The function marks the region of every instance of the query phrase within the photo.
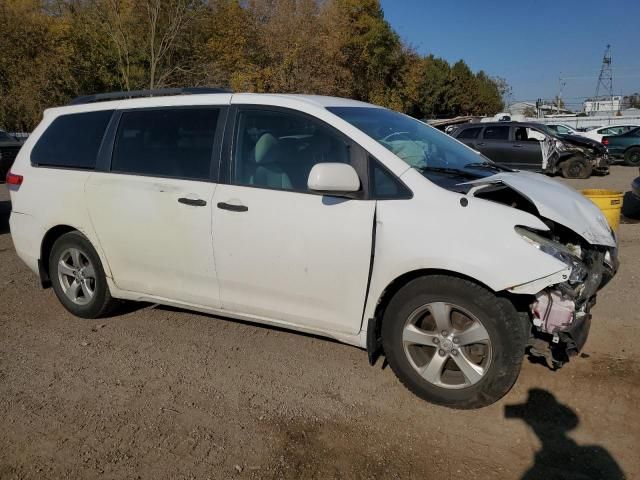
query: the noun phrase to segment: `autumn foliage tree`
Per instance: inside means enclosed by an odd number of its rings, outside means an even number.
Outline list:
[[[343,96],[368,101],[406,112],[419,118],[471,114],[494,114],[503,107],[501,96],[507,84],[482,72],[473,73],[462,59],[452,65],[443,59],[419,54],[404,43],[386,20],[378,0],[0,0],[0,129],[29,130],[37,124],[44,108],[65,103],[73,96],[106,91],[185,86],[225,86],[237,91],[310,93]]]

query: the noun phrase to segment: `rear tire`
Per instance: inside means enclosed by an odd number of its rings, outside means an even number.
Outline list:
[[[625,153],[624,158],[624,163],[629,166],[640,166],[640,147],[632,147]]]
[[[399,380],[412,392],[428,402],[458,409],[471,409],[484,407],[497,401],[509,391],[518,377],[525,351],[528,327],[511,302],[468,280],[442,275],[434,275],[416,279],[408,283],[395,294],[385,311],[382,323],[382,339],[385,357]],[[448,318],[450,327],[445,327],[442,318]]]
[[[54,290],[62,305],[71,313],[76,316],[89,319],[102,317],[108,314],[117,304],[110,294],[102,264],[97,253],[87,238],[78,231],[74,231],[63,235],[56,240],[52,248],[49,258],[49,275]]]
[[[572,157],[562,163],[561,168],[562,174],[564,178],[573,179],[586,179],[590,177],[592,172],[592,167],[590,163],[583,158],[577,157]]]

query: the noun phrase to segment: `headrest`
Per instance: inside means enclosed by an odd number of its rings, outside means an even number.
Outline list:
[[[272,134],[268,133],[264,133],[257,142],[255,146],[255,160],[256,164],[265,164],[273,162],[277,158],[274,154],[279,142]]]

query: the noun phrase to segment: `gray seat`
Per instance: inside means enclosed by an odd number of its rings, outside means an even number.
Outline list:
[[[280,189],[292,189],[292,184],[288,174],[283,170],[282,165],[287,159],[284,150],[277,139],[271,133],[265,133],[259,139],[255,147],[255,157],[256,169],[253,183],[254,185]]]

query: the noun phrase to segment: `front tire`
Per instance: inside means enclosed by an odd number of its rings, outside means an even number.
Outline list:
[[[497,401],[511,389],[519,374],[527,340],[527,326],[511,302],[470,281],[443,275],[420,277],[408,283],[395,294],[385,311],[382,324],[382,340],[386,359],[399,380],[411,391],[428,402],[459,409],[481,408]]]
[[[62,305],[71,313],[78,317],[90,319],[102,317],[109,313],[117,303],[111,296],[102,265],[97,253],[87,238],[79,232],[74,231],[63,235],[54,242],[49,259],[49,275],[54,290]]]
[[[590,177],[592,172],[592,167],[590,163],[583,158],[578,157],[574,157],[562,162],[561,169],[563,177],[569,179],[586,179]]]
[[[624,164],[631,166],[640,166],[640,147],[632,147],[625,153],[624,158]]]

